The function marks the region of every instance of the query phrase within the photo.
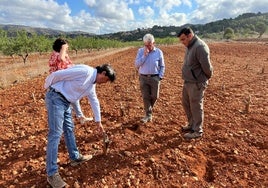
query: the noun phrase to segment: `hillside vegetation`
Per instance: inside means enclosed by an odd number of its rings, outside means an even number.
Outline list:
[[[94,49],[101,50],[99,49],[120,48],[134,46],[140,46],[142,37],[147,33],[152,33],[156,38],[156,42],[159,46],[161,44],[170,45],[177,44],[178,40],[176,34],[182,27],[191,26],[196,33],[202,38],[205,38],[211,40],[219,40],[223,39],[230,40],[242,40],[250,38],[261,38],[266,35],[268,20],[268,13],[246,13],[235,18],[225,19],[201,25],[200,24],[196,25],[189,24],[181,26],[154,26],[151,28],[139,28],[133,31],[113,33],[113,34],[98,35],[82,32],[66,32],[55,30],[38,28],[34,28],[23,26],[16,26],[0,25],[0,53],[5,56],[10,56],[13,60],[10,62],[15,62],[16,57],[19,57],[25,65],[32,53],[38,52],[40,55],[52,51],[52,45],[56,37],[63,37],[69,40],[71,50],[75,51],[77,56],[79,51],[85,50],[89,53]]]
[[[0,25],[0,29],[7,31],[7,36],[16,36],[17,30],[25,30],[31,35],[35,34],[48,36],[53,38],[61,35],[72,38],[79,36],[93,37],[97,38],[117,40],[124,41],[136,41],[141,39],[145,33],[152,33],[155,37],[159,38],[172,37],[176,36],[176,34],[181,28],[186,26],[190,26],[202,37],[210,38],[215,39],[221,39],[223,36],[225,28],[233,28],[234,32],[236,38],[255,37],[256,34],[265,33],[268,23],[268,13],[258,13],[246,13],[239,16],[235,18],[224,19],[204,24],[188,24],[179,26],[175,26],[174,23],[170,23],[170,26],[160,26],[156,25],[151,28],[137,28],[136,30],[113,33],[101,35],[96,35],[91,33],[81,32],[67,32],[45,28],[34,28],[25,26],[9,25]]]

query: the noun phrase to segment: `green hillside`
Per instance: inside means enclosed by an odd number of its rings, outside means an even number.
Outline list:
[[[176,36],[177,32],[183,27],[188,26],[192,27],[195,32],[202,37],[215,39],[219,39],[223,38],[224,33],[227,28],[233,32],[231,37],[238,38],[244,38],[261,37],[263,33],[267,33],[268,17],[268,13],[262,13],[247,13],[237,16],[239,17],[220,20],[204,24],[188,24],[180,26],[172,26],[158,26],[156,25],[151,28],[138,28],[134,30],[107,34],[102,35],[98,35],[90,33],[82,32],[67,32],[45,28],[34,28],[25,26],[9,25],[0,25],[0,29],[7,31],[7,36],[14,36],[18,30],[24,30],[31,35],[34,33],[38,35],[44,35],[50,37],[55,37],[61,35],[68,37],[74,38],[78,36],[94,37],[95,38],[110,39],[124,41],[135,41],[140,40],[147,33],[151,33],[157,38],[161,38],[172,37]]]
[[[231,28],[234,30],[234,34],[239,37],[249,37],[258,34],[257,27],[259,23],[265,24],[266,28],[268,24],[268,13],[245,13],[235,18],[225,19],[212,22],[205,24],[196,24],[198,25],[188,24],[180,26],[165,26],[161,27],[156,25],[151,28],[147,29],[142,29],[138,28],[137,30],[126,32],[120,32],[101,36],[126,41],[140,40],[145,33],[152,33],[156,37],[160,38],[164,38],[170,36],[176,36],[176,33],[182,28],[186,26],[190,26],[195,32],[204,37],[209,38],[222,38],[225,28]]]

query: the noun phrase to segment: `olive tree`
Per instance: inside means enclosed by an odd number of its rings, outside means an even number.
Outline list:
[[[29,53],[34,52],[35,48],[35,46],[31,37],[28,36],[26,31],[20,30],[22,31],[18,31],[16,37],[10,38],[8,40],[6,45],[3,50],[4,55],[8,55],[14,57],[12,56],[17,55],[19,56],[23,59],[24,65],[28,59]]]
[[[265,32],[267,28],[266,24],[265,23],[260,21],[259,23],[258,21],[255,28],[256,30],[259,34],[258,38],[262,38],[261,37]]]
[[[223,38],[228,39],[232,39],[234,36],[234,30],[232,28],[228,27],[224,30]]]
[[[0,30],[0,51],[4,51],[3,50],[6,45],[8,40],[7,36],[7,32],[1,29]]]

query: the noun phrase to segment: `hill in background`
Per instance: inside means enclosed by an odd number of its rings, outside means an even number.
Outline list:
[[[0,29],[6,30],[9,36],[14,36],[18,30],[26,30],[30,34],[35,33],[39,35],[45,35],[51,37],[61,36],[63,35],[69,37],[84,36],[111,39],[125,41],[134,41],[139,40],[147,33],[152,33],[155,37],[160,38],[170,37],[175,36],[178,31],[183,27],[188,26],[192,27],[194,31],[203,36],[209,38],[218,34],[223,33],[225,28],[232,28],[235,32],[247,37],[248,36],[254,34],[256,26],[260,22],[264,23],[267,28],[268,22],[268,13],[262,13],[246,13],[234,18],[225,19],[212,22],[205,24],[188,24],[180,26],[160,26],[156,25],[151,28],[137,28],[136,30],[120,32],[100,35],[95,35],[97,34],[78,31],[68,32],[46,28],[35,28],[27,26],[13,25],[0,25]]]

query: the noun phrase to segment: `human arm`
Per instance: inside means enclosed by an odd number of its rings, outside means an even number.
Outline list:
[[[77,117],[79,118],[84,116],[82,110],[81,109],[80,102],[78,99],[76,102],[72,103],[72,106],[74,110]]]
[[[67,45],[69,44],[63,44],[60,51],[59,56],[59,60],[64,61],[68,60],[65,58],[68,57],[67,51],[69,46]]]
[[[146,49],[144,48],[140,48],[137,53],[135,61],[135,66],[137,69],[144,64],[148,55],[148,53],[146,53]]]
[[[100,136],[104,136],[102,135],[106,132],[105,131],[101,122],[95,122],[96,126],[97,126],[97,130],[96,134]]]
[[[207,45],[202,45],[198,47],[197,52],[196,54],[201,66],[202,70],[208,79],[210,79],[212,77],[213,73],[213,69],[210,59],[210,53],[209,49]]]
[[[91,106],[94,116],[95,124],[97,125],[99,134],[103,134],[104,132],[104,131],[101,121],[101,116],[99,100],[98,100],[95,89],[95,85],[94,85],[90,92],[88,96],[87,96]]]
[[[159,76],[160,80],[162,80],[164,76],[165,70],[165,63],[163,53],[160,49],[159,57],[160,55],[159,63],[158,67],[159,65]]]

